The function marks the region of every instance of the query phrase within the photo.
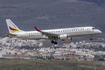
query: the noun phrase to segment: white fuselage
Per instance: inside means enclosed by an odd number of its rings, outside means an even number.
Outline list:
[[[43,39],[51,40],[52,45],[53,44],[57,44],[56,40],[57,41],[59,39],[65,41],[71,41],[72,39],[72,37],[85,36],[90,36],[90,40],[92,40],[91,36],[94,35],[101,34],[102,32],[100,30],[96,29],[93,27],[81,27],[67,28],[56,29],[42,30],[37,29],[34,25],[34,27],[36,31],[24,31],[18,28],[10,19],[6,19],[7,26],[9,31],[9,33],[5,32],[5,35],[9,37],[14,37],[24,39],[36,40]]]
[[[73,28],[68,28],[56,29],[42,30],[41,31],[49,33],[51,33],[59,35],[67,34],[69,36],[67,37],[72,37],[85,36],[96,35],[102,33],[100,30],[96,29],[93,27],[77,27]],[[37,31],[26,31],[22,32],[17,33],[19,32],[13,34],[16,34],[18,38],[27,39],[36,40],[43,39],[47,39],[49,38],[45,35]]]

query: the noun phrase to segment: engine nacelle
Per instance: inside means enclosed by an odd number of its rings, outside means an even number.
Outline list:
[[[63,34],[59,36],[59,40],[60,39],[64,41],[71,41],[72,39],[72,37],[70,37],[66,34]]]
[[[61,40],[69,38],[68,37],[68,35],[67,34],[63,34],[58,37],[61,39]]]

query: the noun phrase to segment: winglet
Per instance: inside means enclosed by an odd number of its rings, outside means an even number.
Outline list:
[[[39,30],[38,30],[34,25],[34,27],[37,31],[41,31]]]

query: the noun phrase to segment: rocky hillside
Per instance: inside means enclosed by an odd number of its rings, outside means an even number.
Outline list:
[[[92,2],[96,3],[100,5],[104,3],[105,1],[105,0],[77,0],[79,1],[83,1]]]

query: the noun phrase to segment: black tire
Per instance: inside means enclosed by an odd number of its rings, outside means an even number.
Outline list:
[[[57,44],[57,42],[52,40],[51,43],[53,44]]]
[[[54,43],[53,39],[51,42],[52,43]]]
[[[57,44],[57,42],[54,42],[54,44]]]

